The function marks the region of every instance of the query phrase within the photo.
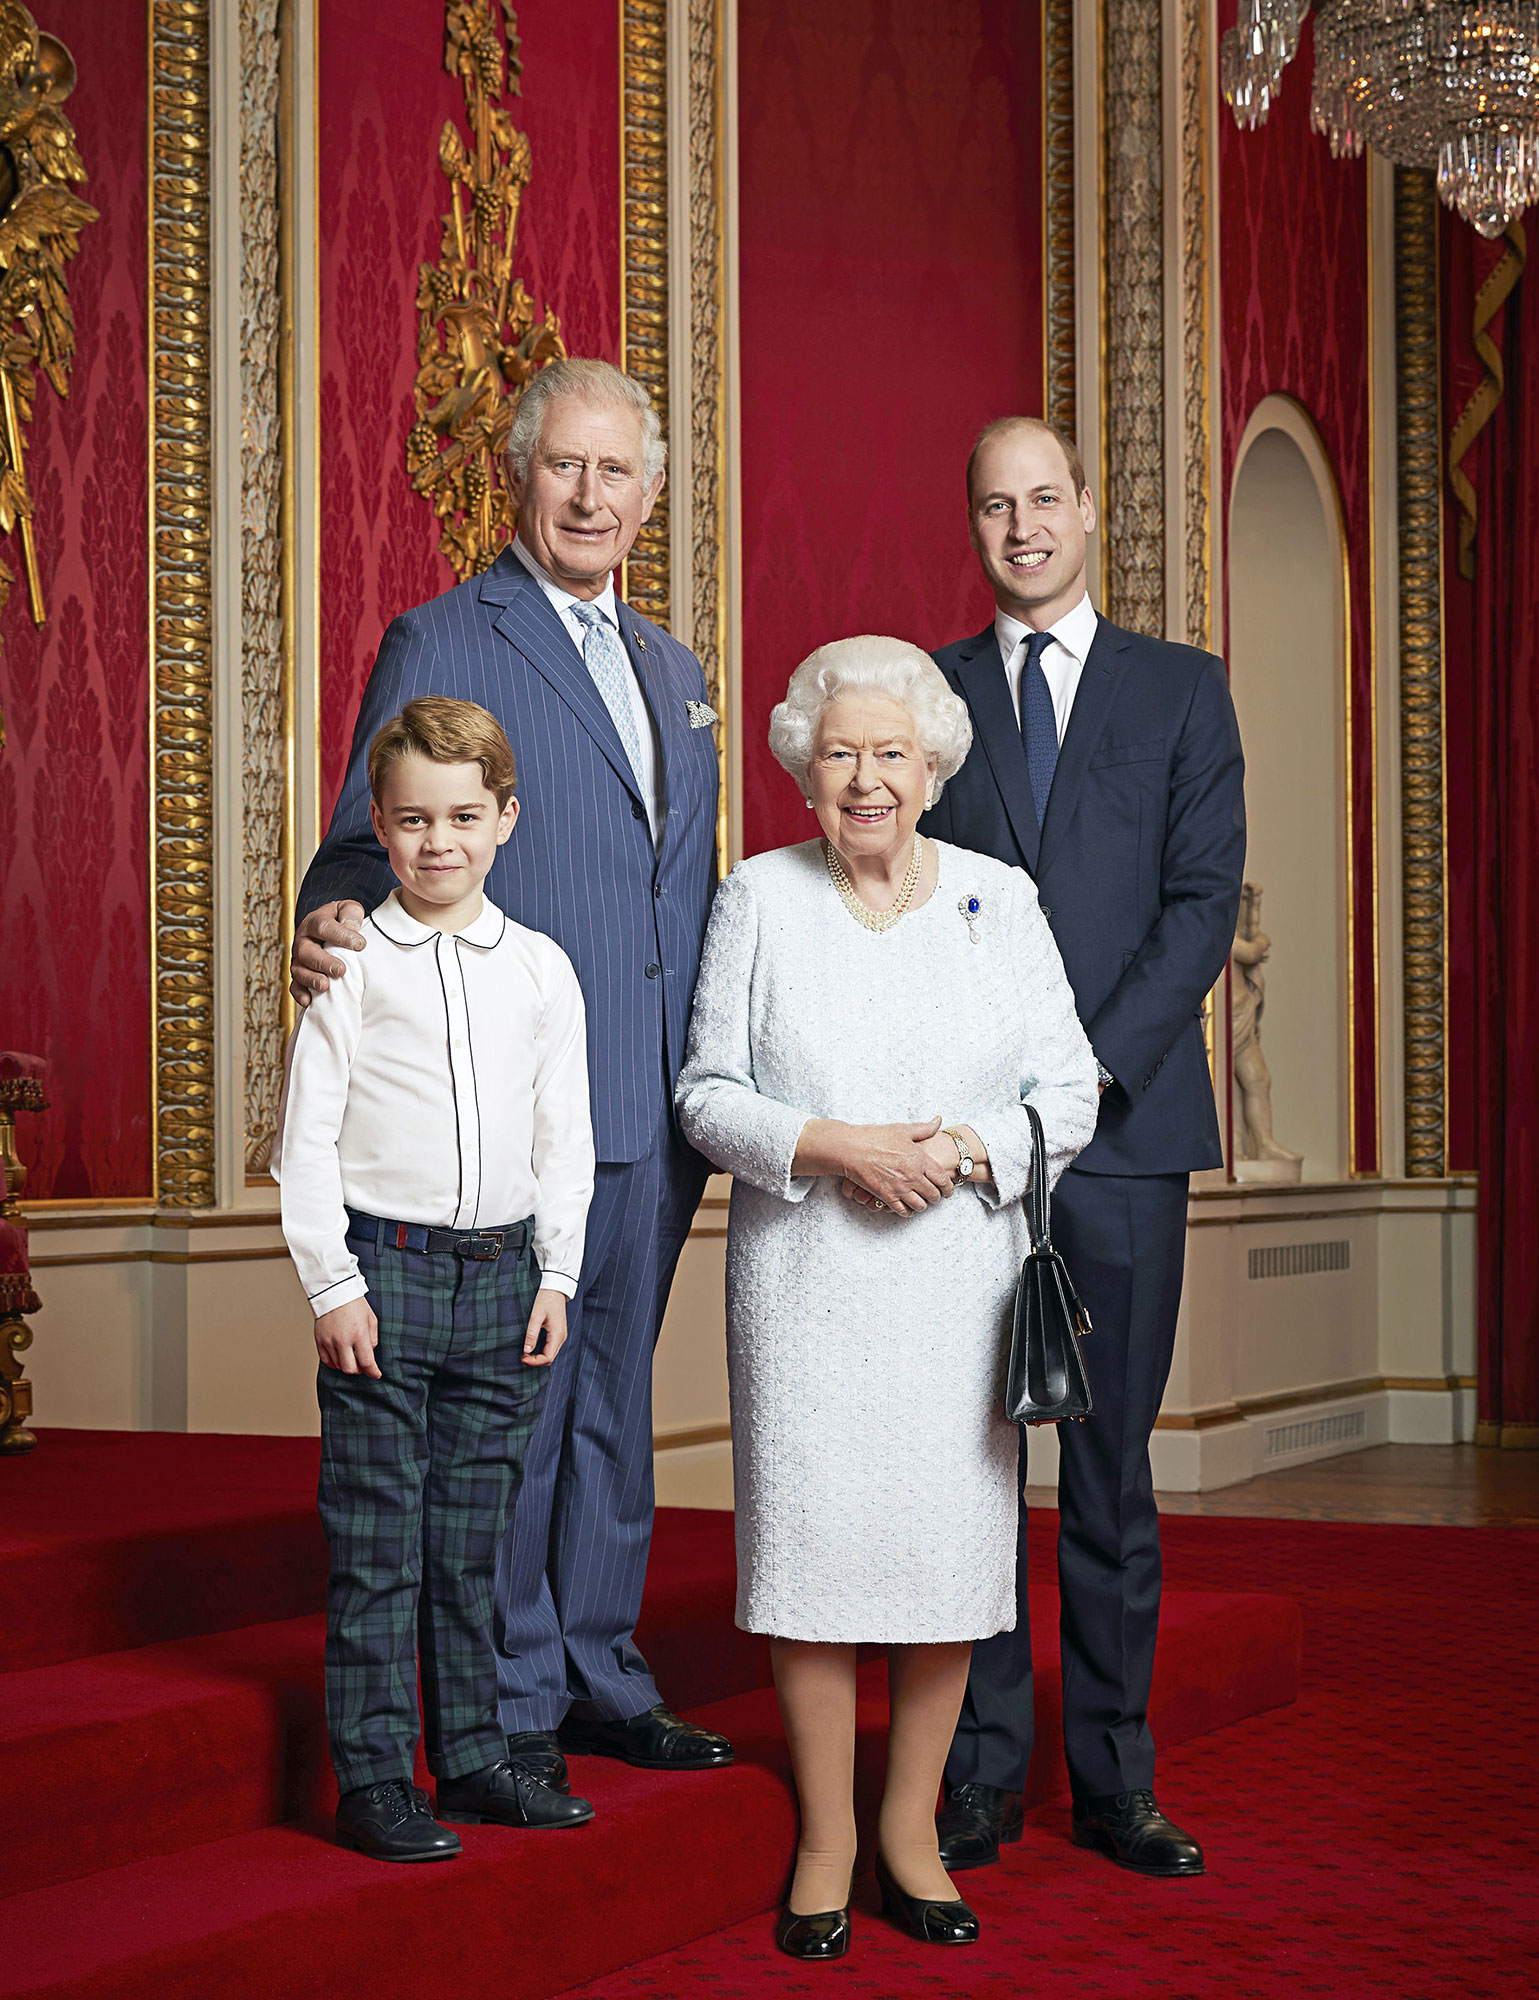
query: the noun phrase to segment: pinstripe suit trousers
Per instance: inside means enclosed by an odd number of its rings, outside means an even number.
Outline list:
[[[708,1169],[677,1136],[662,1101],[659,1140],[636,1162],[598,1164],[579,1291],[568,1312],[569,1340],[552,1369],[549,1388],[527,1452],[519,1503],[502,1541],[497,1565],[499,1715],[506,1732],[554,1729],[569,1709],[615,1721],[639,1715],[659,1702],[659,1692],[632,1635],[641,1603],[653,1518],[651,1363],[668,1293]]]

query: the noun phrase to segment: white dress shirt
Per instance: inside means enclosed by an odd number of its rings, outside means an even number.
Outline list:
[[[1064,738],[1086,658],[1096,635],[1098,617],[1087,593],[1077,606],[1051,627],[1052,643],[1043,650],[1041,662],[1053,702],[1060,746]],[[1032,630],[1001,610],[996,613],[995,631],[1019,725],[1021,713],[1021,685],[1026,657],[1026,642]]]
[[[625,677],[640,746],[642,767],[637,774],[655,846],[660,839],[666,807],[662,779],[662,769],[654,720],[625,642],[618,618],[612,575],[600,595],[590,601],[615,630],[625,664]],[[544,569],[517,538],[511,544],[514,554],[539,585],[582,655],[588,630],[572,609],[580,600],[564,589]]]
[[[457,935],[430,928],[407,914],[395,890],[365,921],[365,950],[341,955],[347,971],[305,1009],[292,1037],[272,1170],[281,1187],[282,1230],[316,1316],[366,1293],[366,1283],[345,1241],[348,1207],[388,1220],[466,1230],[493,1229],[534,1216],[533,1249],[545,1286],[575,1296],[594,1175],[583,999],[571,962],[553,939],[513,922],[487,900],[475,921]]]

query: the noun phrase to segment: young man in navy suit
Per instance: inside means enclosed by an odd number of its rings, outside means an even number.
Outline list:
[[[575,967],[584,997],[597,1169],[582,1271],[569,1314],[569,1345],[554,1368],[497,1572],[499,1709],[512,1765],[560,1793],[569,1790],[564,1750],[598,1751],[653,1770],[699,1770],[733,1761],[725,1738],[684,1723],[665,1706],[634,1638],[653,1520],[651,1359],[676,1264],[709,1168],[680,1138],[672,1106],[705,927],[716,884],[717,760],[706,682],[695,656],[616,597],[613,580],[663,487],[665,445],[646,391],[605,362],[573,359],[553,362],[534,376],[515,413],[506,455],[518,535],[486,572],[396,619],[385,634],[364,694],[343,791],[299,895],[293,990],[301,1001],[344,973],[340,951],[362,949],[361,919],[390,885],[368,818],[367,745],[381,724],[419,694],[449,695],[480,703],[500,720],[519,760],[522,838],[497,850],[487,892],[512,919],[555,939]]]
[[[983,432],[968,464],[969,535],[998,607],[991,626],[936,653],[938,665],[972,712],[975,745],[924,826],[932,834],[1025,868],[1033,875],[1101,1072],[1098,1133],[1055,1190],[1052,1232],[1095,1325],[1086,1350],[1096,1409],[1089,1421],[1059,1427],[1059,1569],[1064,1726],[1076,1841],[1149,1876],[1202,1874],[1202,1847],[1160,1813],[1153,1791],[1155,1752],[1147,1717],[1161,1590],[1159,1532],[1148,1450],[1172,1358],[1181,1289],[1189,1172],[1223,1163],[1200,1015],[1234,939],[1245,852],[1242,751],[1222,661],[1196,649],[1120,630],[1096,614],[1086,590],[1086,548],[1097,514],[1074,443],[1039,419],[1005,418]],[[1019,1840],[1033,1725],[1024,1503],[1018,1538],[1018,1625],[976,1647],[939,1816],[942,1862],[951,1870],[997,1861],[1000,1841]]]

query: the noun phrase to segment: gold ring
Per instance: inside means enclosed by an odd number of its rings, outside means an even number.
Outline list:
[[[885,1210],[886,1204],[881,1198],[873,1196],[869,1205],[876,1210]]]

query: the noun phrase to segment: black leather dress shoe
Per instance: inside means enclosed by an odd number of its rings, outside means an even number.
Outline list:
[[[661,1703],[645,1713],[625,1721],[568,1718],[559,1732],[560,1747],[569,1754],[595,1754],[617,1757],[639,1768],[661,1770],[697,1770],[728,1766],[735,1760],[731,1743],[721,1735],[686,1723]]]
[[[493,1824],[531,1829],[550,1829],[580,1825],[594,1818],[594,1807],[586,1800],[557,1791],[520,1766],[500,1760],[476,1772],[455,1780],[439,1779],[437,1786],[438,1813],[444,1820],[458,1823]]]
[[[844,1957],[849,1948],[851,1933],[849,1910],[847,1906],[838,1910],[802,1915],[795,1914],[787,1907],[782,1909],[776,1927],[776,1943],[781,1952],[808,1963]]]
[[[875,1876],[880,1891],[883,1914],[899,1923],[910,1935],[921,1941],[941,1945],[967,1945],[977,1942],[980,1931],[978,1918],[968,1905],[960,1900],[932,1900],[912,1897],[897,1884],[882,1856],[878,1854],[875,1864]]]
[[[507,1761],[555,1791],[570,1793],[570,1782],[566,1761],[560,1750],[555,1731],[536,1731],[512,1733],[507,1739]]]
[[[998,1862],[1000,1845],[1019,1843],[1023,1837],[1023,1795],[978,1782],[970,1782],[950,1789],[937,1816],[940,1860],[948,1872],[982,1867]]]
[[[1202,1846],[1161,1814],[1152,1791],[1143,1790],[1076,1800],[1073,1811],[1072,1839],[1075,1845],[1104,1852],[1125,1868],[1153,1877],[1200,1876],[1206,1871]]]
[[[407,1781],[393,1780],[347,1791],[339,1799],[335,1822],[337,1843],[376,1859],[398,1862],[443,1861],[461,1854],[460,1837],[435,1820],[425,1793]]]

